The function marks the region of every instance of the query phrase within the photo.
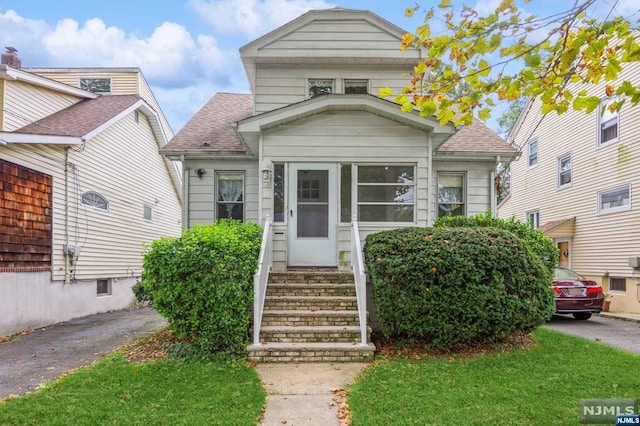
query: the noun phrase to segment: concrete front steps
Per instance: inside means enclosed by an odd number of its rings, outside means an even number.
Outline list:
[[[374,344],[361,345],[355,286],[352,274],[334,271],[289,271],[285,272],[272,272],[269,278],[260,334],[260,344],[247,347],[249,360],[259,362],[367,362],[372,360],[375,348]],[[367,342],[371,332],[368,327]]]

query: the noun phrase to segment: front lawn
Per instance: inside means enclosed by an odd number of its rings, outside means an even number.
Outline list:
[[[401,359],[377,362],[349,387],[347,397],[354,426],[365,425],[544,425],[577,425],[580,412],[580,400],[590,398],[639,398],[640,394],[639,356],[579,338],[563,335],[540,327],[533,333],[538,345],[529,349],[505,354],[470,357],[430,358],[420,361]]]
[[[130,424],[149,425],[172,424],[242,425],[253,426],[257,423],[266,398],[266,394],[255,371],[244,362],[195,362],[173,359],[162,359],[140,364],[129,363],[121,352],[102,359],[92,366],[83,368],[48,385],[38,392],[0,402],[0,425],[117,425]]]

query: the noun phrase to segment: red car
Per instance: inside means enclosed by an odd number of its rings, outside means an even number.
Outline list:
[[[556,313],[561,314],[572,314],[576,320],[586,320],[590,318],[593,313],[599,313],[602,311],[604,299],[603,290],[601,286],[595,282],[587,279],[568,269],[562,268],[556,268],[553,283],[553,289],[556,295],[555,303],[556,307]]]

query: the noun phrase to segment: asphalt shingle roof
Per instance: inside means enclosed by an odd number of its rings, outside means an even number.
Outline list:
[[[253,115],[253,95],[249,94],[217,93],[209,101],[162,150],[162,152],[189,151],[246,152],[246,147],[237,134],[233,124]],[[489,128],[480,120],[474,119],[472,125],[461,128],[437,149],[440,152],[517,152],[510,145]]]
[[[242,152],[246,151],[246,147],[237,134],[233,125],[240,120],[250,117],[253,113],[253,94],[216,93],[203,107],[176,135],[162,150],[163,152],[180,151],[223,151]]]
[[[63,110],[57,112],[19,129],[15,130],[16,133],[61,136],[83,137],[116,116],[123,111],[130,107],[142,98],[137,95],[106,95],[93,99],[85,99]]]

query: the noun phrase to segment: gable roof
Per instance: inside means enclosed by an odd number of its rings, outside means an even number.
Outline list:
[[[4,64],[0,64],[0,79],[13,80],[20,81],[57,91],[63,93],[90,99],[96,98],[100,95],[44,77],[38,75],[31,72],[28,72],[23,69],[16,69]]]
[[[253,95],[249,94],[217,93],[202,107],[176,135],[171,141],[160,150],[162,154],[174,154],[187,151],[218,152],[246,152],[247,148],[235,131],[235,123],[253,115]]]

